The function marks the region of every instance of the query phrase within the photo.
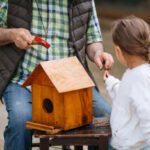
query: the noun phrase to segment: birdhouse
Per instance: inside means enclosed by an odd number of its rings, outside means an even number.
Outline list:
[[[92,87],[95,85],[76,57],[67,58],[58,60],[41,62],[35,69],[24,83],[23,87],[31,85],[32,91],[32,122],[35,129],[47,130],[51,126],[57,127],[63,130],[67,130],[75,128],[89,124],[92,122]]]

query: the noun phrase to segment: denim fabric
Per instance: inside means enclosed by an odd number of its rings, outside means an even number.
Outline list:
[[[117,150],[113,148],[110,144],[110,138],[109,140],[109,146],[108,150]],[[150,150],[150,146],[147,146],[141,149],[139,150]]]
[[[141,149],[142,150],[150,150],[150,146],[147,146]]]
[[[6,109],[8,113],[8,124],[5,129],[4,136],[5,143],[4,146],[4,150],[30,150],[31,148],[32,135],[32,131],[25,128],[25,125],[26,121],[31,121],[32,119],[32,111],[31,96],[31,92],[24,88],[23,88],[19,85],[14,83],[10,83],[7,87],[4,93],[4,98],[6,106]],[[110,114],[111,110],[111,106],[102,98],[96,88],[93,88],[93,107],[94,115],[95,117],[102,116],[100,117]]]
[[[98,90],[94,87],[93,90],[93,113],[94,117],[100,117],[109,116],[111,113],[111,106],[100,94]]]
[[[8,124],[5,129],[4,134],[4,139],[5,141],[4,146],[4,150],[30,150],[31,148],[32,135],[32,131],[25,128],[26,121],[31,121],[32,119],[32,111],[31,96],[31,92],[30,92],[24,88],[23,88],[19,85],[12,83],[10,83],[7,87],[4,93],[4,100],[6,105],[6,109],[8,113]]]
[[[150,150],[150,146],[147,146],[141,149],[139,150]],[[117,149],[111,148],[108,149],[111,150],[115,150]]]

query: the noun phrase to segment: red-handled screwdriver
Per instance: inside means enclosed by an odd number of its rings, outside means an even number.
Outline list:
[[[47,48],[51,47],[50,46],[50,44],[38,36],[35,36],[34,40],[32,40],[32,44],[40,44]]]

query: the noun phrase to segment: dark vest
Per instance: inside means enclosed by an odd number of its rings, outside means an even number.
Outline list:
[[[78,58],[90,76],[92,76],[88,68],[87,62],[86,59],[86,34],[88,25],[92,12],[92,0],[69,0],[69,7],[70,35],[71,41],[72,41],[75,48],[76,54]],[[0,97],[1,97],[5,88],[10,80],[12,76],[15,72],[18,65],[20,61],[23,57],[25,51],[20,49],[15,46],[15,44],[8,44],[10,45],[0,46]],[[32,16],[32,0],[8,0],[8,13],[7,18],[8,28],[24,28],[30,30],[31,26]]]

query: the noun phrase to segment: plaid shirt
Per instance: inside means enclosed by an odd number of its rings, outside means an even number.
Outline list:
[[[33,45],[31,49],[26,50],[24,58],[20,63],[18,68],[15,74],[12,79],[12,82],[15,83],[22,85],[27,78],[37,65],[42,61],[50,60],[59,59],[70,56],[74,56],[75,55],[75,51],[73,47],[71,45],[73,44],[70,42],[69,35],[69,26],[68,5],[68,0],[33,0],[32,22],[31,27],[31,33],[33,36],[37,35],[44,39],[46,38],[47,42],[51,44],[51,47],[48,49],[40,45]],[[89,24],[88,30],[86,34],[87,40],[87,44],[95,42],[102,41],[101,33],[96,13],[95,5],[94,0],[92,1],[93,5],[93,14],[91,17]],[[7,28],[7,16],[8,0],[3,0],[1,1],[0,2],[0,27],[2,27]],[[46,34],[47,26],[48,27],[48,31]],[[46,36],[47,33],[47,38]]]

